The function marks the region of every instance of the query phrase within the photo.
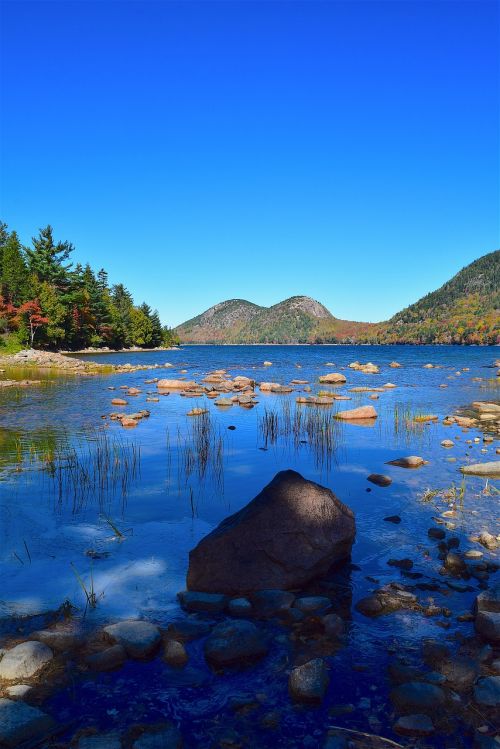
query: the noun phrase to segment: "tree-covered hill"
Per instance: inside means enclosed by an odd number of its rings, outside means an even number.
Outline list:
[[[404,309],[382,325],[379,336],[383,342],[446,343],[495,343],[499,341],[500,331],[500,249],[481,257],[464,268],[437,290],[428,294],[414,304]]]
[[[51,225],[41,229],[30,247],[23,247],[15,231],[9,231],[7,225],[0,222],[0,350],[11,351],[26,345],[32,346],[75,350],[91,346],[117,348],[133,346],[152,348],[171,344],[177,341],[168,327],[162,326],[158,313],[145,302],[139,306],[135,305],[129,291],[121,284],[109,285],[107,271],[101,268],[96,274],[90,265],[72,264],[71,257],[75,247],[68,241],[55,241]]]
[[[200,315],[177,327],[175,331],[182,342],[215,343],[438,343],[492,344],[500,342],[500,251],[495,251],[480,258],[464,268],[438,290],[430,293],[414,304],[401,311],[388,321],[375,324],[341,320],[335,317],[320,303],[308,297],[299,296],[289,298],[269,308],[261,307],[244,300],[230,300],[216,305]]]
[[[231,299],[215,305],[199,315],[185,322],[176,329],[176,335],[189,342],[212,343],[224,343],[233,342],[241,337],[241,329],[258,315],[264,308],[242,299]]]

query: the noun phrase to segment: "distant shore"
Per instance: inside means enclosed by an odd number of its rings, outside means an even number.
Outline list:
[[[123,353],[127,354],[162,351],[180,350],[181,346],[172,346],[170,347],[140,348],[138,347],[118,349],[103,348],[99,349],[95,348],[89,348],[78,350],[59,350],[57,353],[65,355],[78,355],[76,354],[93,355],[108,354]]]

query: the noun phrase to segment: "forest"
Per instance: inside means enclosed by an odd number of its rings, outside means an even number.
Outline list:
[[[103,267],[96,272],[88,264],[72,263],[74,247],[69,241],[55,241],[53,228],[49,225],[40,229],[38,235],[33,237],[31,246],[23,246],[16,231],[9,231],[8,225],[0,221],[0,352],[9,353],[26,346],[51,349],[78,350],[89,347],[119,349],[131,347],[152,348],[174,346],[178,341],[168,326],[162,325],[158,312],[145,303],[136,305],[130,292],[122,283],[110,285],[107,272]]]

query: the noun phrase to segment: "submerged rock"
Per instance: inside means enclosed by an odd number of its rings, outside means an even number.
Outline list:
[[[25,742],[32,741],[41,741],[55,726],[53,719],[45,713],[34,707],[28,705],[21,701],[14,701],[4,698],[0,698],[0,746],[14,749]]]
[[[253,607],[251,603],[247,598],[243,597],[231,599],[228,605],[228,611],[231,616],[238,617],[244,617],[251,616],[253,612]]]
[[[400,717],[394,726],[395,732],[405,736],[427,736],[433,733],[435,729],[431,719],[427,716],[422,714],[413,714]]]
[[[179,668],[184,667],[188,662],[189,658],[186,649],[182,643],[173,639],[169,639],[165,644],[163,655],[163,659],[168,665]]]
[[[199,613],[220,613],[225,610],[228,602],[227,596],[219,593],[210,593],[194,591],[181,591],[178,595],[181,606],[187,611]]]
[[[344,622],[341,617],[334,613],[330,613],[322,617],[322,624],[323,624],[326,637],[337,640],[342,638],[345,634],[346,629]]]
[[[253,623],[245,620],[234,620],[218,624],[212,631],[205,643],[204,651],[207,662],[214,668],[218,670],[228,667],[249,665],[267,654],[268,648],[264,635]]]
[[[255,592],[251,597],[255,610],[256,616],[260,618],[269,618],[278,617],[289,610],[295,600],[295,595],[289,591],[270,589]]]
[[[398,710],[418,709],[424,711],[438,709],[444,705],[446,701],[446,693],[439,687],[430,683],[416,682],[411,682],[405,683],[393,689],[390,694],[391,700]]]
[[[354,513],[327,488],[303,478],[300,474],[290,470],[278,473],[259,495],[241,510],[225,520],[190,552],[187,586],[191,590],[235,594],[266,589],[287,589],[300,586],[328,570],[334,564],[349,558],[355,534]]]
[[[371,617],[375,617],[391,613],[400,610],[415,610],[419,608],[417,598],[414,594],[399,587],[393,584],[390,584],[361,599],[356,603],[356,609],[365,616]]]
[[[119,644],[117,644],[103,650],[88,655],[85,659],[85,663],[89,670],[99,672],[105,672],[114,670],[121,667],[127,659],[127,654],[123,646]]]
[[[140,620],[129,620],[105,627],[104,632],[107,638],[112,642],[122,645],[130,658],[145,658],[152,654],[156,649],[160,643],[161,635],[158,627],[148,622]]]
[[[389,486],[392,482],[392,480],[389,476],[381,474],[371,473],[367,478],[367,480],[376,485],[381,487],[385,487]]]
[[[290,674],[289,681],[289,690],[292,700],[296,702],[318,704],[322,701],[328,687],[329,679],[326,665],[322,659],[317,658],[293,669]]]
[[[11,681],[28,678],[34,676],[53,659],[53,652],[48,646],[41,642],[35,641],[29,641],[20,644],[5,652],[0,661],[0,679]]]

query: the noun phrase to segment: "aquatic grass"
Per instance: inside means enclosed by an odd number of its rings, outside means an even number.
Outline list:
[[[292,445],[296,451],[304,445],[308,445],[315,459],[316,466],[330,468],[332,460],[340,443],[340,432],[342,425],[335,417],[335,412],[311,405],[304,408],[295,406],[289,398],[280,402],[280,408],[265,408],[259,419],[258,428],[266,447],[277,444],[280,440],[286,446]]]
[[[65,432],[55,435],[52,431],[25,438],[16,437],[14,458],[18,466],[18,470],[29,471],[39,471],[44,475],[49,493],[61,504],[71,499],[74,513],[80,510],[88,500],[97,500],[102,510],[107,501],[118,496],[125,501],[131,486],[140,476],[141,451],[140,446],[115,435],[111,436],[103,430],[89,430],[78,439],[71,440]]]
[[[71,561],[71,566],[77,580],[85,596],[86,602],[85,613],[88,607],[94,610],[97,606],[98,598],[94,587],[93,570],[92,563],[90,567],[90,584],[88,588],[83,579],[73,563]],[[99,597],[102,598],[104,594],[102,592]]]
[[[417,439],[421,439],[428,436],[430,431],[426,428],[428,424],[435,423],[435,419],[429,418],[433,415],[412,408],[411,404],[399,402],[396,402],[393,407],[393,432],[395,439],[401,441],[405,446],[409,446]]]
[[[186,429],[183,433],[178,425],[177,432],[177,440],[180,447],[180,457],[178,463],[178,478],[179,487],[183,484],[187,486],[191,477],[196,474],[199,482],[209,481],[219,492],[223,492],[224,484],[224,440],[218,428],[214,423],[211,414],[207,412],[187,421]]]

